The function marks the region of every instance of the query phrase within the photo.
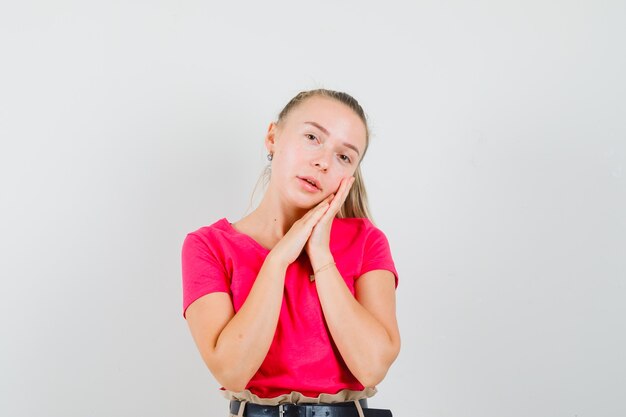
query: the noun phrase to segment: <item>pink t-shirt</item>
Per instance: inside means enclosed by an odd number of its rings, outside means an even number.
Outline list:
[[[332,339],[324,318],[315,283],[309,280],[309,275],[313,273],[311,265],[304,250],[299,258],[286,269],[284,295],[276,331],[266,358],[246,387],[252,393],[262,398],[271,398],[294,391],[310,397],[317,397],[321,393],[335,394],[343,389],[360,390],[365,389],[348,369]],[[182,248],[183,316],[190,304],[202,296],[214,292],[225,292],[231,296],[235,312],[242,306],[269,251],[251,237],[236,230],[225,217],[208,226],[202,227],[186,236]],[[347,286],[354,296],[354,282],[366,272],[378,269],[388,270],[394,274],[397,288],[398,275],[393,262],[388,241],[384,233],[365,218],[335,218],[331,227],[330,248],[337,267]]]

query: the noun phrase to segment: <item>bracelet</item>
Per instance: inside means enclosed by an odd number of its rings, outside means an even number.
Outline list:
[[[312,283],[315,279],[315,275],[320,272],[324,270],[333,265],[336,265],[336,262],[331,262],[319,268],[311,275],[310,276],[310,280]]]

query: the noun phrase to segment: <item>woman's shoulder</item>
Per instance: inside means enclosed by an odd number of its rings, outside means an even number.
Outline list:
[[[223,232],[228,231],[226,226],[230,224],[226,217],[213,221],[215,222],[202,226],[201,226],[194,230],[189,231],[188,234],[206,235],[207,234]]]
[[[198,240],[206,243],[209,242],[222,241],[228,238],[232,232],[230,222],[224,217],[206,225],[197,228],[186,233],[185,241],[192,240]]]
[[[225,217],[219,219],[208,225],[200,227],[193,231],[189,232],[185,238],[185,243],[190,242],[193,244],[208,247],[223,253],[232,253],[243,250],[248,251],[256,251],[260,253],[267,253],[268,251],[250,236],[237,230],[229,220]]]

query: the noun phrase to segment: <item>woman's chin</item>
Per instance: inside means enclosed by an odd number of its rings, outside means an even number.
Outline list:
[[[321,199],[303,198],[296,198],[298,197],[291,199],[291,203],[294,208],[298,210],[305,210],[307,211],[313,208],[322,201]]]

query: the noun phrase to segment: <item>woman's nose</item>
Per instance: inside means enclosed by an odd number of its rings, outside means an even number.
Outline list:
[[[326,171],[330,164],[330,158],[332,158],[332,151],[325,149],[320,149],[320,152],[313,156],[312,163],[316,168]]]
[[[314,165],[318,168],[319,168],[325,171],[328,169],[328,164],[325,158],[320,158],[315,161],[314,160]]]

